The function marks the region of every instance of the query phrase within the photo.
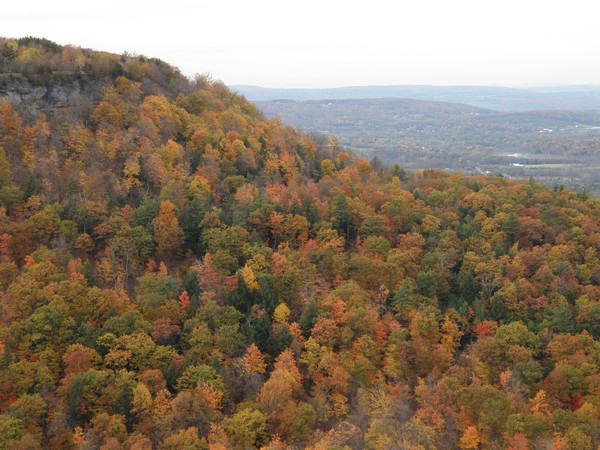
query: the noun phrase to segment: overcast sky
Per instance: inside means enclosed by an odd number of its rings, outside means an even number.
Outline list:
[[[269,87],[328,87],[357,85],[428,84],[442,85],[469,84],[516,86],[562,84],[600,84],[600,32],[597,1],[589,0],[369,0],[360,2],[351,0],[196,0],[143,1],[109,0],[90,2],[83,0],[29,0],[4,2],[0,11],[0,34],[9,37],[37,36],[68,44],[120,53],[125,51],[160,58],[180,68],[184,74],[209,73],[228,84],[251,84]]]

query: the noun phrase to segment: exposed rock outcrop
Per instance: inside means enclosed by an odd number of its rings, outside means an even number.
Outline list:
[[[18,110],[24,114],[35,115],[40,112],[51,113],[60,110],[68,110],[82,106],[83,99],[87,97],[94,84],[88,81],[82,76],[76,77],[72,75],[66,76],[61,80],[48,83],[41,83],[17,73],[0,74],[0,97],[5,98]],[[87,91],[85,96],[83,90]]]

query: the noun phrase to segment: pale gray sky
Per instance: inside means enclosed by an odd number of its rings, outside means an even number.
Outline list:
[[[48,38],[57,42],[119,53],[126,51],[163,59],[189,75],[208,72],[228,84],[252,84],[269,87],[328,87],[358,85],[416,84],[473,84],[513,86],[563,84],[600,84],[600,28],[597,24],[599,8],[595,0],[371,0],[367,1],[339,0],[196,0],[145,1],[107,0],[88,2],[81,0],[29,0],[5,2],[0,11],[0,34],[9,37],[35,36]]]

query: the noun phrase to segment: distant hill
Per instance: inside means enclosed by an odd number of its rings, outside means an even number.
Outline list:
[[[283,121],[308,132],[335,136],[342,145],[367,158],[377,157],[390,164],[396,163],[408,168],[420,169],[433,167],[471,173],[498,173],[521,178],[532,176],[551,187],[557,183],[579,188],[585,186],[594,195],[600,195],[600,112],[594,111],[561,109],[516,111],[498,111],[465,104],[398,98],[374,99],[311,100],[305,101],[282,100],[254,102],[267,117],[279,116]]]
[[[600,110],[600,86],[565,86],[523,89],[489,86],[436,86],[420,85],[364,86],[317,89],[300,89],[266,88],[256,86],[238,85],[231,88],[247,97],[251,101],[294,100],[298,101],[317,100],[364,99],[385,98],[408,98],[417,100],[462,103],[478,107],[506,111],[514,111],[542,109]]]

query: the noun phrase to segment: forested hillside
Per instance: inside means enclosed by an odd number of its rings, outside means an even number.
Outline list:
[[[493,177],[470,177],[431,170],[410,174],[353,156],[325,139],[316,141],[276,120],[266,120],[251,103],[207,76],[190,81],[161,60],[60,46],[42,39],[1,40],[0,121],[0,449],[223,449],[227,448],[400,449],[553,449],[594,450],[600,442],[600,201],[581,194]]]

